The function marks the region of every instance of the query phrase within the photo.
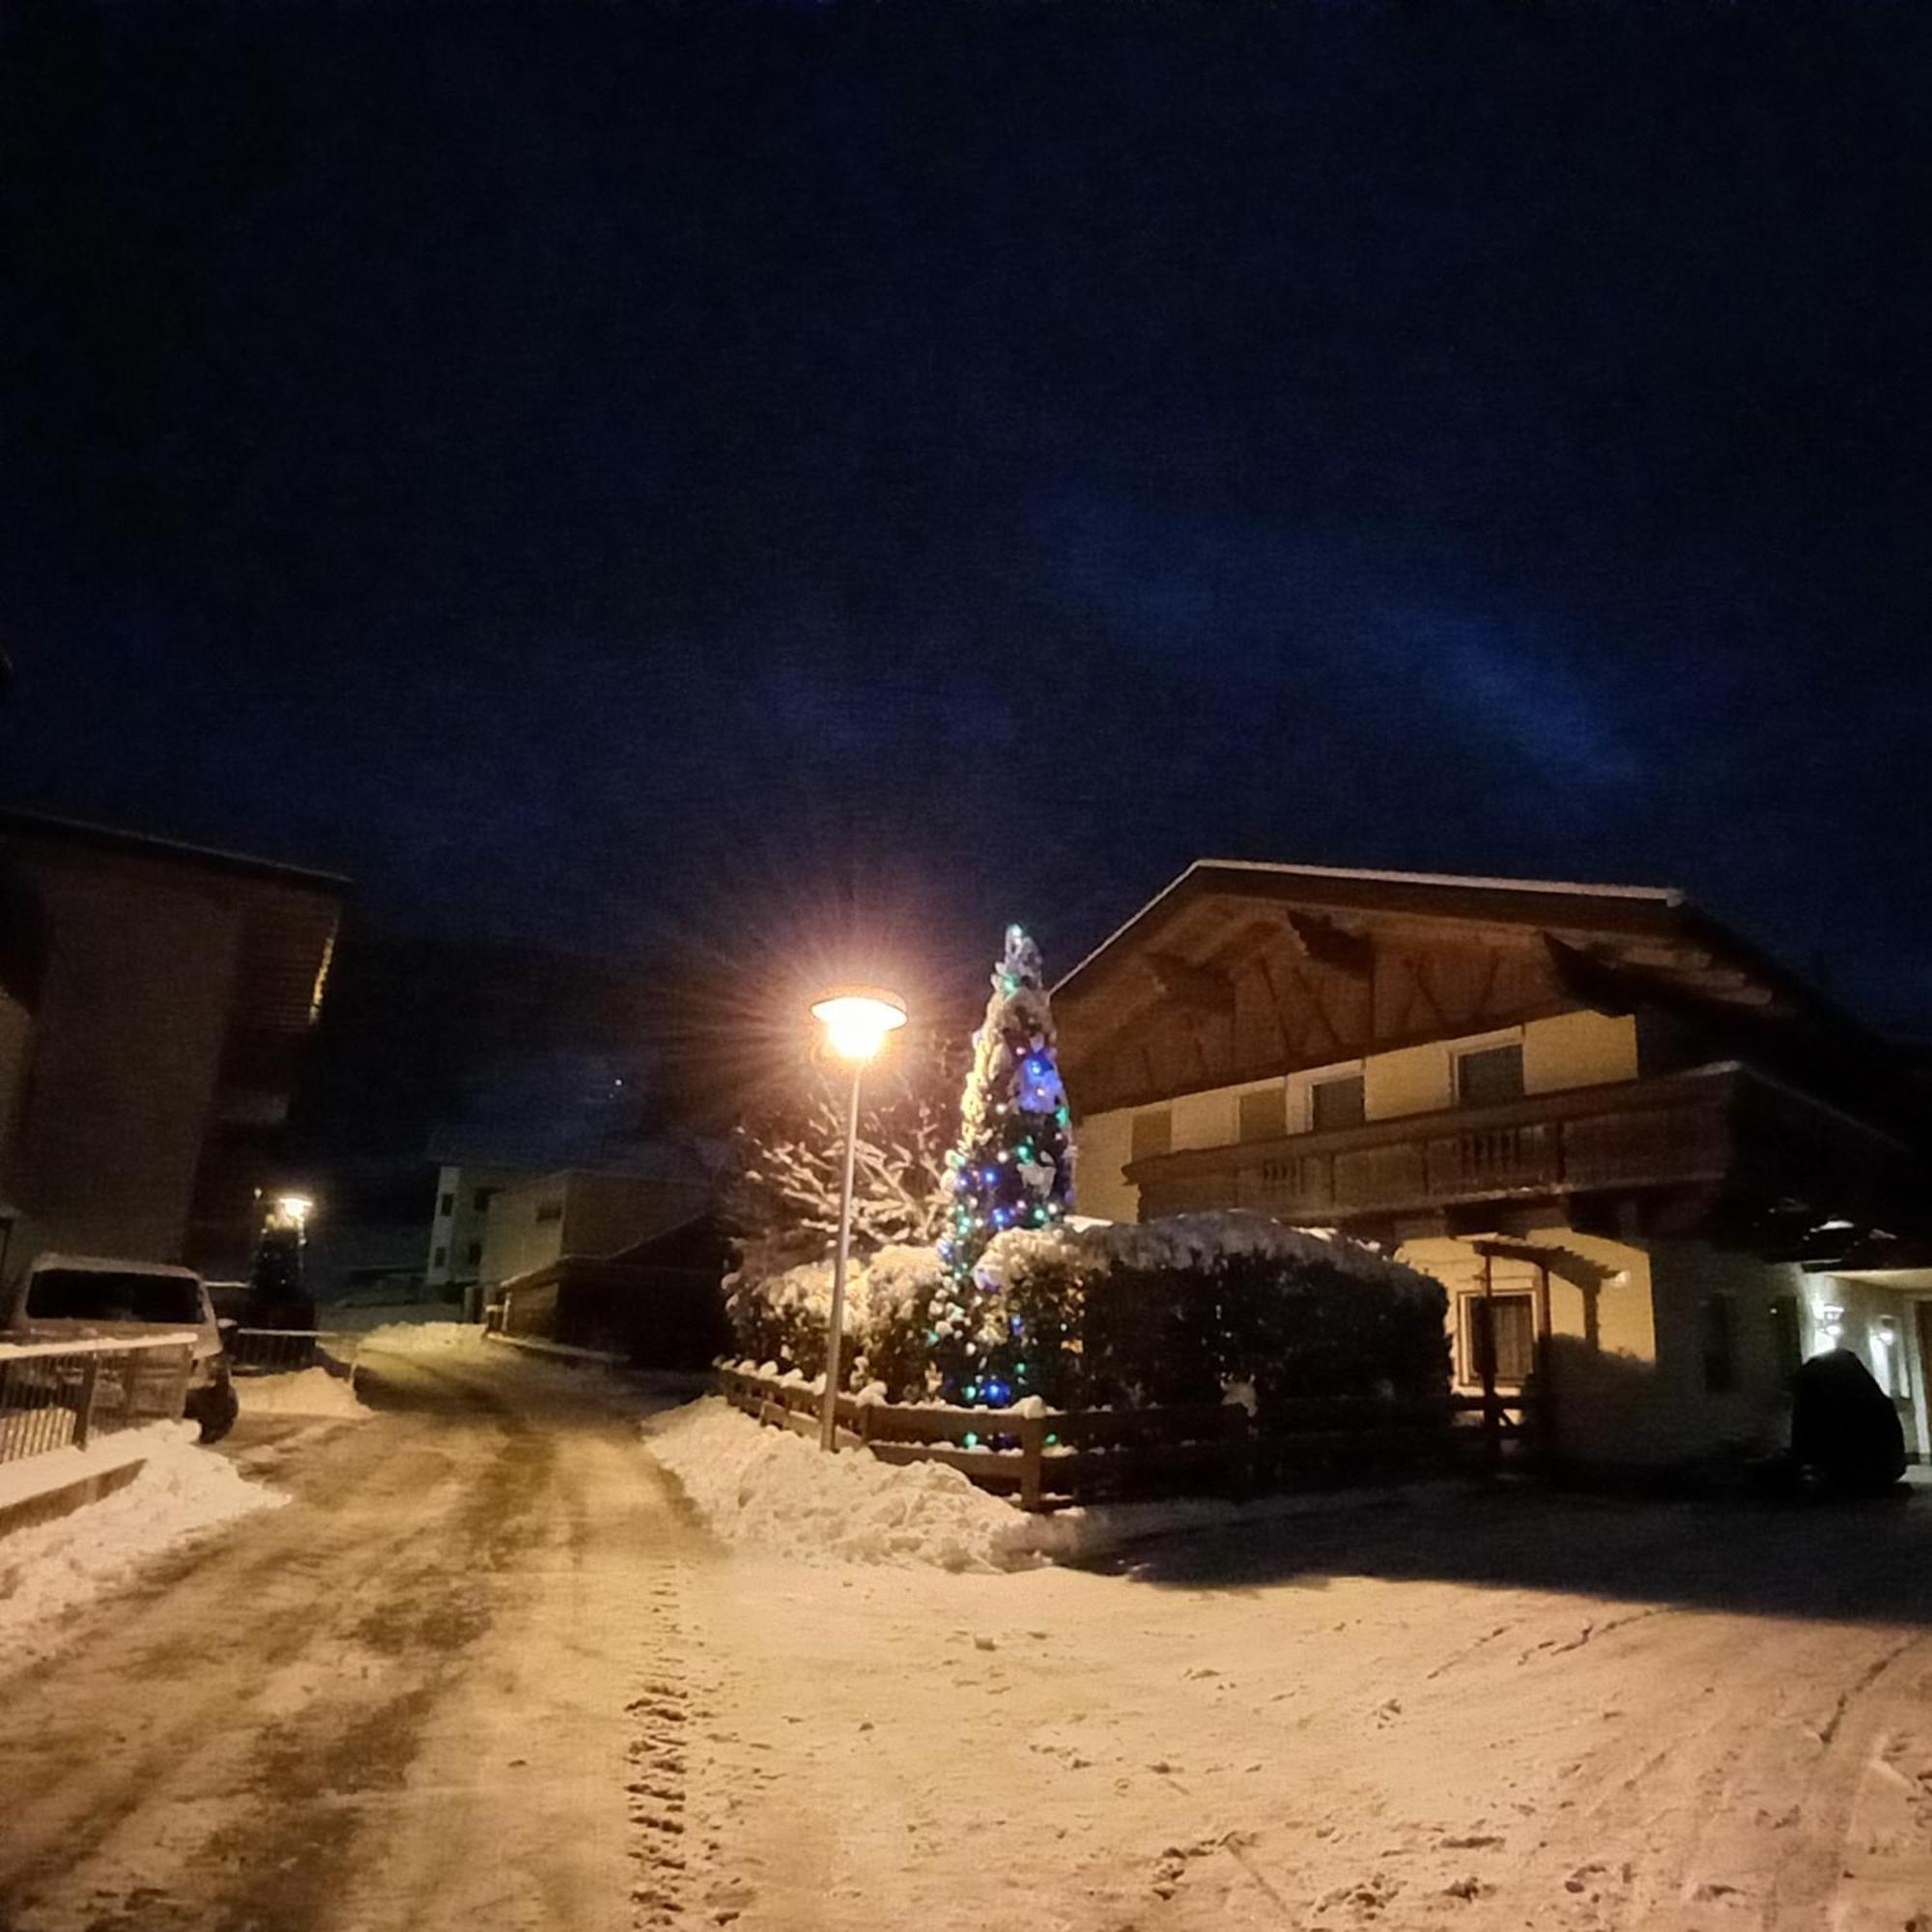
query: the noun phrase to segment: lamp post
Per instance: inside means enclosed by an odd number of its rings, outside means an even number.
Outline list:
[[[895,995],[876,988],[840,988],[814,1002],[810,1010],[824,1026],[831,1052],[851,1065],[852,1074],[847,1112],[838,1229],[828,1327],[824,1387],[820,1418],[820,1446],[826,1453],[836,1453],[836,1405],[840,1381],[845,1278],[849,1252],[860,1094],[865,1066],[877,1054],[889,1034],[906,1024],[905,1005]]]

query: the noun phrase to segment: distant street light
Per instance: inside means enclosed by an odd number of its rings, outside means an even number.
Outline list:
[[[895,995],[875,988],[838,988],[815,1002],[810,1010],[824,1025],[831,1051],[852,1065],[838,1238],[828,1328],[824,1387],[820,1420],[821,1450],[836,1453],[837,1398],[840,1380],[845,1276],[849,1251],[860,1094],[865,1065],[876,1056],[890,1033],[907,1024],[904,1005]]]

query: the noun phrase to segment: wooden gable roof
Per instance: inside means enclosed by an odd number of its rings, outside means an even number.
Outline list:
[[[1879,1043],[1813,991],[1672,891],[1199,860],[1079,964],[1054,990],[1064,1064],[1085,1112],[1360,1058],[1371,1052],[1472,1034],[1571,1010],[1681,1009],[1697,1017],[1830,1033],[1868,1053]]]

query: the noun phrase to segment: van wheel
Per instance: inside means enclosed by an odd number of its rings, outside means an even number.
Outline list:
[[[240,1404],[232,1383],[224,1380],[191,1396],[185,1407],[185,1418],[199,1425],[199,1441],[204,1445],[219,1441],[231,1431],[240,1414]]]

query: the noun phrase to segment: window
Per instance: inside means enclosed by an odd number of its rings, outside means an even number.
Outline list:
[[[1459,1052],[1455,1064],[1457,1103],[1469,1106],[1492,1104],[1520,1097],[1524,1093],[1522,1048],[1520,1041]]]
[[[1357,1074],[1317,1081],[1310,1089],[1310,1122],[1314,1131],[1359,1125],[1365,1122],[1365,1085],[1363,1076]]]
[[[486,1186],[473,1190],[473,1210],[479,1214],[486,1211],[495,1190]]]
[[[535,1211],[534,1220],[539,1224],[560,1221],[563,1213],[563,1203],[561,1199],[554,1199],[539,1205]]]
[[[453,1192],[446,1192],[440,1195],[438,1213],[440,1218],[448,1218],[453,1214],[455,1198]]]
[[[1277,1087],[1241,1094],[1238,1100],[1238,1137],[1243,1142],[1264,1141],[1283,1137],[1287,1131],[1286,1088]]]
[[[1169,1153],[1172,1146],[1172,1110],[1167,1108],[1139,1111],[1132,1118],[1130,1158],[1135,1161]]]
[[[446,1267],[448,1251],[446,1246],[439,1246],[434,1249],[432,1266],[438,1268]]]
[[[1474,1293],[1462,1295],[1463,1381],[1480,1385],[1485,1379],[1486,1361],[1493,1364],[1493,1380],[1500,1385],[1520,1385],[1528,1379],[1534,1368],[1535,1349],[1534,1303],[1528,1293],[1500,1293],[1490,1295]]]
[[[480,1240],[473,1240],[469,1243],[467,1251],[467,1265],[473,1267],[479,1264],[481,1260],[483,1244]]]
[[[1734,1306],[1732,1297],[1725,1293],[1710,1293],[1701,1299],[1699,1312],[1704,1388],[1711,1393],[1730,1393],[1737,1387]]]

